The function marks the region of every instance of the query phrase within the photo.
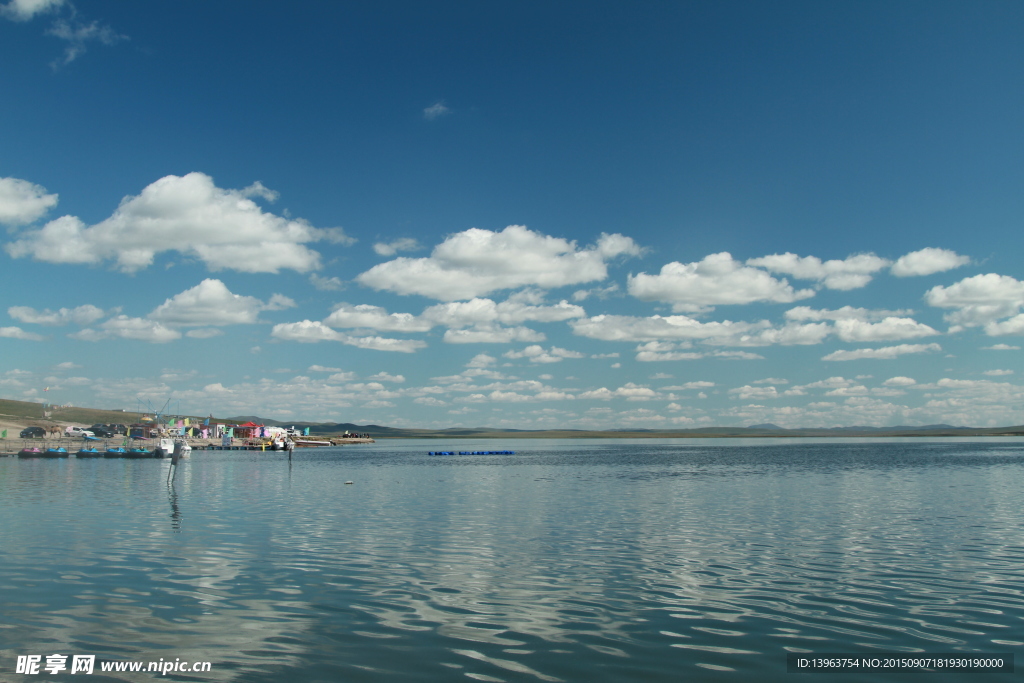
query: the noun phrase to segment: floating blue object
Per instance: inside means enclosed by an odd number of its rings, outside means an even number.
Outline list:
[[[476,451],[472,452],[460,451],[457,455],[514,455],[516,451]],[[432,451],[427,453],[431,456],[452,455],[456,455],[456,453],[451,451]]]

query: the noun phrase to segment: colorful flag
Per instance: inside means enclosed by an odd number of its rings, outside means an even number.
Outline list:
[[[4,429],[0,434],[0,438],[7,438],[7,429]]]

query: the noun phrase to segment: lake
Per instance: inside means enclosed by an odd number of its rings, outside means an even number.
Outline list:
[[[1024,440],[509,440],[391,441],[294,453],[197,452],[168,480],[170,463],[156,460],[0,460],[0,680],[138,681],[169,680],[297,683],[352,681],[792,681],[785,660],[789,653],[1014,653],[1024,642]],[[96,655],[94,674],[16,675],[17,656]],[[962,681],[968,673],[809,674],[811,681]],[[211,662],[208,672],[100,672],[103,661]],[[435,450],[515,450],[515,455],[427,456]],[[990,673],[984,681],[1010,680],[1014,674]]]

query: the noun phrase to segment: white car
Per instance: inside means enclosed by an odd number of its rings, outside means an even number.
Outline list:
[[[65,428],[65,435],[71,437],[82,437],[84,436],[93,437],[95,436],[93,432],[89,430],[78,427],[73,426],[69,426]]]

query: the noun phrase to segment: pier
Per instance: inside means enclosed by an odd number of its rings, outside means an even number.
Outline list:
[[[93,447],[103,450],[124,444],[123,438],[105,439],[94,441],[84,441],[78,437],[62,437],[56,438],[38,438],[34,439],[8,438],[0,440],[0,457],[15,457],[23,448],[36,447],[44,449],[51,447],[64,447],[72,458],[81,447]],[[235,443],[224,445],[220,439],[209,439],[193,438],[185,440],[194,451],[259,451],[274,452],[271,444],[268,440],[234,439]],[[295,442],[296,449],[376,443],[373,438],[364,438],[332,437],[323,439],[302,438]],[[156,448],[155,438],[146,440],[133,440],[129,443],[134,447],[147,448]]]

